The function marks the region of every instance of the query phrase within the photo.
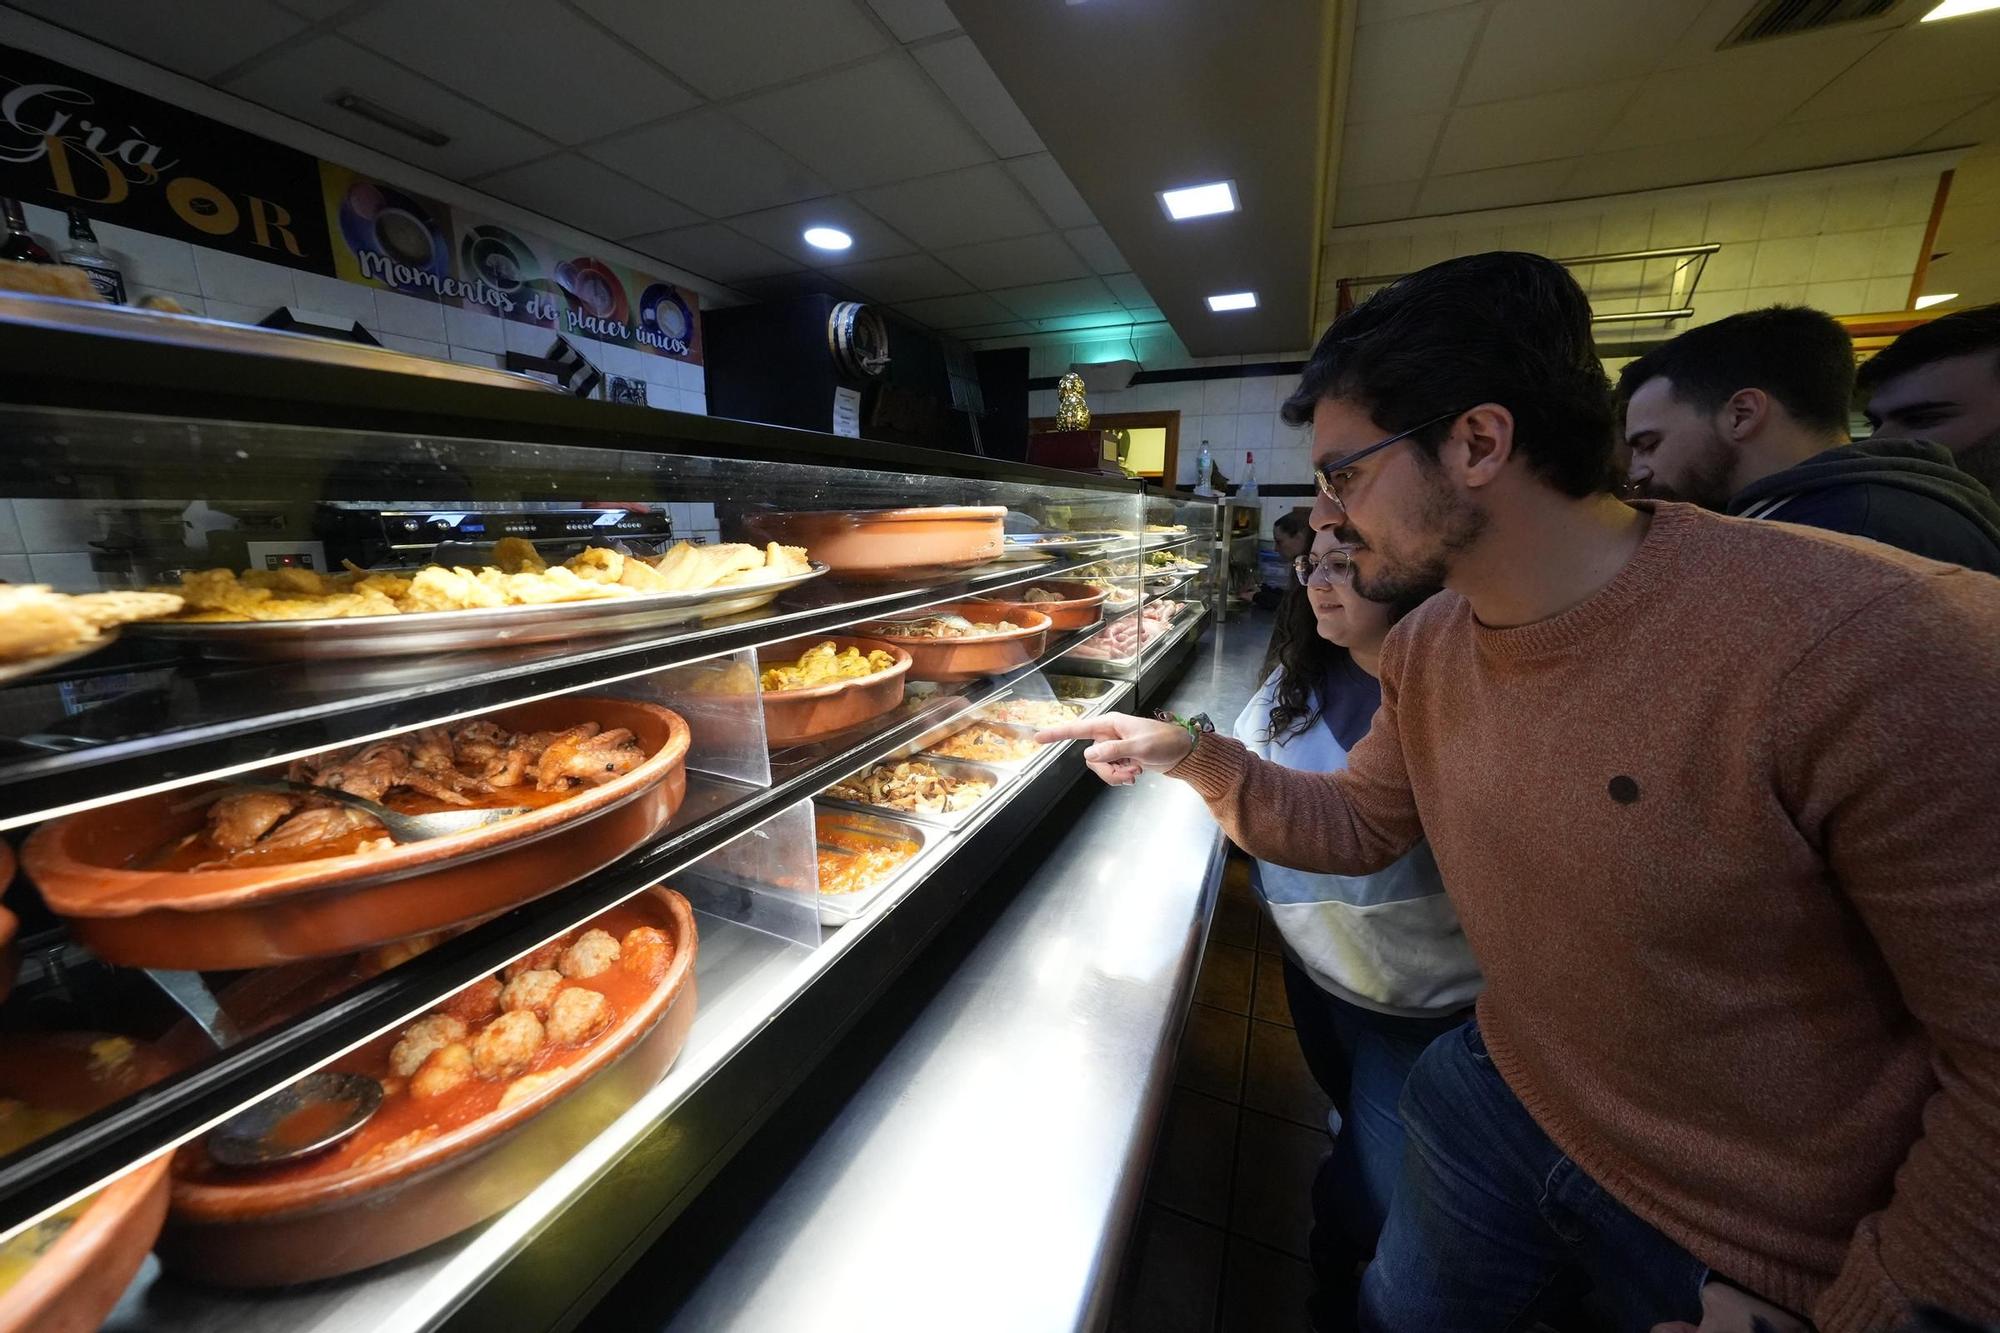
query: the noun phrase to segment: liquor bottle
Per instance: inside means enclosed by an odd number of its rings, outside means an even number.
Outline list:
[[[1245,472],[1237,492],[1237,499],[1252,499],[1258,497],[1258,489],[1254,469],[1254,452],[1246,452]]]
[[[48,264],[56,262],[46,249],[40,245],[28,231],[23,208],[18,200],[11,198],[0,199],[0,208],[4,208],[7,236],[0,243],[0,258],[9,261]]]
[[[124,304],[126,296],[124,278],[119,268],[104,253],[95,236],[88,218],[80,208],[72,207],[69,211],[69,245],[61,251],[61,262],[84,271],[99,294],[112,303]]]

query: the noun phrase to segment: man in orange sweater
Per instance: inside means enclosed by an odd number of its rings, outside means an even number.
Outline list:
[[[1369,874],[1427,835],[1487,982],[1474,1023],[1429,1048],[1405,1090],[1406,1174],[1362,1290],[1362,1326],[1393,1333],[1523,1329],[1557,1297],[1587,1281],[1624,1328],[1881,1330],[1924,1301],[1988,1320],[2000,1314],[2000,656],[2000,580],[1832,533],[1718,517],[1684,504],[1622,503],[1603,492],[1612,436],[1608,387],[1591,342],[1588,300],[1562,267],[1533,255],[1498,253],[1454,259],[1398,281],[1334,324],[1315,351],[1286,414],[1311,420],[1320,493],[1312,521],[1352,545],[1356,584],[1373,598],[1440,581],[1447,588],[1392,632],[1381,659],[1381,710],[1341,773],[1294,773],[1193,728],[1117,715],[1044,732],[1093,739],[1084,759],[1114,784],[1153,768],[1191,783],[1246,852],[1309,871]]]

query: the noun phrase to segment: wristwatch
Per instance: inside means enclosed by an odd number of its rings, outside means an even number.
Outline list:
[[[1198,744],[1201,735],[1215,732],[1214,724],[1205,712],[1186,718],[1164,709],[1153,711],[1153,718],[1180,727],[1187,731],[1192,739]]]

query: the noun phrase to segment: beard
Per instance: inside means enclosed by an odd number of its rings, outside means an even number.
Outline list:
[[[1989,491],[2000,497],[2000,430],[1955,454],[1954,461],[1959,468],[1986,486]]]
[[[1343,543],[1364,547],[1376,557],[1377,569],[1365,573],[1358,562],[1352,568],[1352,586],[1363,598],[1382,603],[1414,603],[1443,587],[1454,556],[1474,545],[1487,528],[1488,514],[1468,498],[1451,491],[1436,468],[1421,468],[1426,486],[1411,528],[1425,538],[1424,550],[1406,551],[1370,543],[1345,521],[1334,532]]]
[[[1690,503],[1711,511],[1723,512],[1734,492],[1731,483],[1736,461],[1728,445],[1719,434],[1711,432],[1710,436],[1689,459],[1683,481],[1677,486],[1662,481],[1656,476],[1637,488],[1637,495],[1649,499]]]

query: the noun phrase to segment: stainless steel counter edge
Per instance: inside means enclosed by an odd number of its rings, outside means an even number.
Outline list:
[[[685,1333],[862,1330],[1068,1330],[1102,1325],[1136,1213],[1219,888],[1223,840],[1198,798],[1182,784],[1151,776],[1133,788],[1104,791],[1050,850],[1041,866],[682,1306],[640,1324]],[[1269,623],[1262,619],[1217,630],[1165,704],[1230,720],[1255,688]]]

